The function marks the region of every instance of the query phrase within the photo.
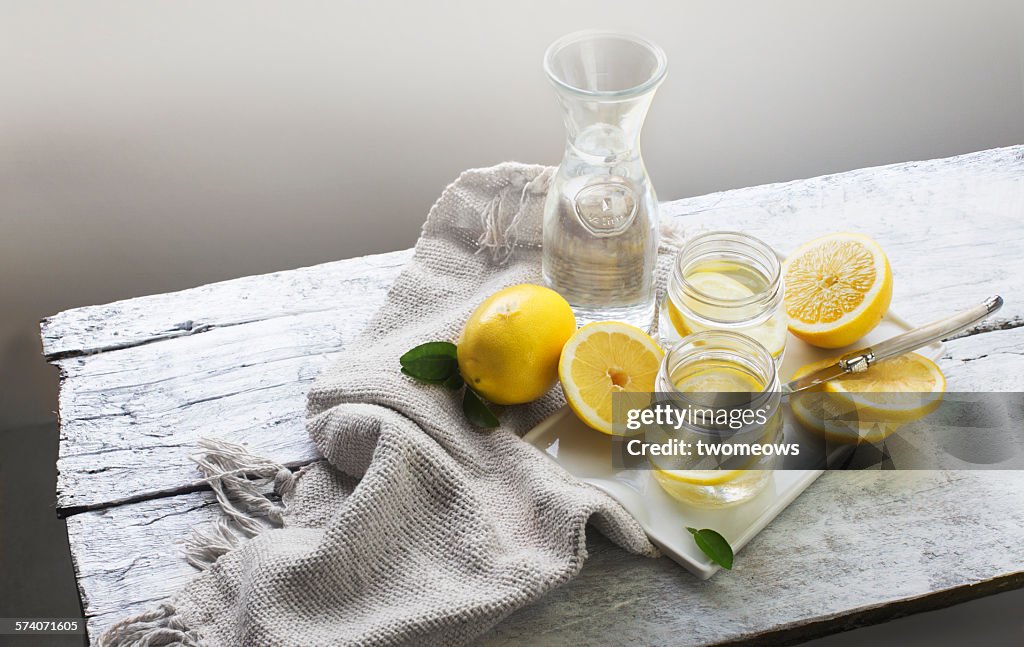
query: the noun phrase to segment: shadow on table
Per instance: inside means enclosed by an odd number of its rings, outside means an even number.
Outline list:
[[[902,647],[934,647],[938,645],[964,645],[978,642],[991,647],[1024,645],[1024,620],[1020,612],[1024,607],[1024,588],[963,603],[947,608],[897,619],[878,625],[858,629],[802,643],[803,647],[861,647],[865,645],[898,645]]]

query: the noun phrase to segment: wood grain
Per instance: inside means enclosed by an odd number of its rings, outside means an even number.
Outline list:
[[[158,341],[202,333],[213,329],[256,322],[283,316],[342,309],[355,305],[363,295],[380,295],[381,281],[393,278],[412,255],[411,249],[350,259],[309,267],[209,284],[181,291],[142,297],[65,311],[43,320],[40,327],[44,354],[50,360],[121,349]]]
[[[694,578],[666,558],[652,560],[630,555],[603,540],[594,542],[590,558],[579,576],[538,603],[522,609],[496,627],[481,644],[496,647],[523,645],[715,645],[724,643],[783,644],[782,639],[805,639],[860,625],[868,618],[878,621],[901,614],[901,602],[930,598],[947,605],[1005,587],[1024,585],[1024,550],[1021,546],[1024,502],[1020,493],[1021,474],[1008,472],[827,472],[738,555],[734,569],[704,582]],[[987,546],[977,544],[979,528],[992,542]],[[868,610],[888,608],[889,614],[868,615]]]
[[[202,436],[245,442],[256,453],[293,465],[314,459],[303,428],[304,393],[315,376],[368,322],[411,252],[402,251],[64,312],[43,321],[44,352],[62,371],[58,507],[65,515],[91,635],[117,618],[161,601],[193,574],[173,545],[193,526],[213,519],[216,514],[187,457]],[[898,612],[913,600],[961,599],[992,587],[1019,584],[1024,555],[1024,475],[1016,473],[827,474],[742,552],[736,572],[701,583],[668,561],[632,558],[595,536],[592,558],[580,578],[502,624],[488,639],[490,644],[606,643],[612,634],[625,643],[705,644],[766,635],[808,635]],[[886,248],[895,272],[894,310],[920,324],[1000,292],[1008,303],[998,318],[951,342],[940,362],[952,391],[1024,390],[1024,211],[1024,146],[940,160],[896,165],[662,203],[662,213],[687,230],[743,229],[787,252],[798,241],[840,229],[857,229],[875,237]],[[969,528],[986,538],[965,549]]]
[[[83,611],[93,643],[106,627],[126,616],[143,611],[166,599],[196,574],[196,570],[183,560],[178,542],[189,536],[192,527],[215,521],[220,513],[212,492],[204,491],[140,502],[74,515],[67,519],[69,541],[78,580]]]
[[[323,265],[324,277],[311,268],[226,282],[170,294],[135,300],[63,313],[43,323],[44,336],[68,326],[71,339],[93,329],[98,340],[73,347],[55,340],[51,346],[60,358],[52,360],[61,370],[60,420],[61,436],[57,498],[62,514],[194,489],[198,476],[188,458],[200,437],[223,438],[248,445],[252,450],[293,466],[314,458],[304,430],[305,393],[318,372],[356,337],[381,305],[388,288],[411,253],[401,252]],[[190,334],[167,329],[170,320],[191,321]]]

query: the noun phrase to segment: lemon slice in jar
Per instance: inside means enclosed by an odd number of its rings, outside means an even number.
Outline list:
[[[686,276],[687,283],[700,292],[718,299],[736,301],[752,297],[754,293],[749,287],[727,275],[712,271],[700,271]],[[779,315],[774,315],[764,322],[751,328],[736,329],[741,333],[751,337],[760,343],[777,359],[784,351],[788,329],[786,318]],[[669,319],[679,335],[684,336],[714,328],[698,323],[681,312],[670,297],[667,301],[667,307]],[[702,305],[701,309],[714,316],[715,307]],[[733,319],[738,315],[735,311],[727,314]]]
[[[670,376],[679,392],[695,394],[740,393],[760,393],[764,387],[760,381],[742,369],[721,365],[711,368],[703,368],[687,374]],[[732,481],[747,471],[743,469],[682,470],[665,468],[658,463],[658,457],[652,456],[648,458],[655,469],[655,478],[673,495],[675,485],[688,485],[707,486],[720,485]],[[752,464],[758,459],[754,457],[748,462]]]

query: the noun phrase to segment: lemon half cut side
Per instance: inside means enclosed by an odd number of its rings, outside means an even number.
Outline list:
[[[916,353],[907,354],[880,362],[864,372],[845,375],[825,383],[806,393],[793,394],[790,399],[793,413],[802,426],[831,440],[847,443],[875,443],[880,442],[906,424],[926,417],[940,405],[946,388],[946,380],[939,367],[929,359]],[[835,362],[835,358],[802,366],[793,376],[797,378]]]
[[[892,273],[887,257],[877,243],[869,237],[855,233],[837,233],[818,238],[801,245],[784,261],[783,270],[786,288],[785,305],[789,321],[789,329],[795,336],[812,345],[823,348],[837,348],[852,344],[876,327],[885,315],[891,301],[893,285]]]
[[[609,435],[613,434],[612,395],[617,392],[649,393],[655,391],[655,382],[664,353],[658,344],[640,329],[625,323],[609,321],[590,323],[580,328],[569,340],[563,348],[559,364],[559,376],[567,402],[579,419],[592,428]]]

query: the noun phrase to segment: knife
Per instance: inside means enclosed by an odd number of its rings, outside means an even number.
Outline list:
[[[983,320],[1001,308],[1004,300],[996,295],[987,299],[981,304],[952,316],[906,332],[869,347],[857,350],[842,356],[836,363],[792,381],[782,387],[782,396],[786,396],[809,388],[848,373],[856,373],[865,371],[878,362],[898,356],[925,346],[930,343],[944,339]]]

